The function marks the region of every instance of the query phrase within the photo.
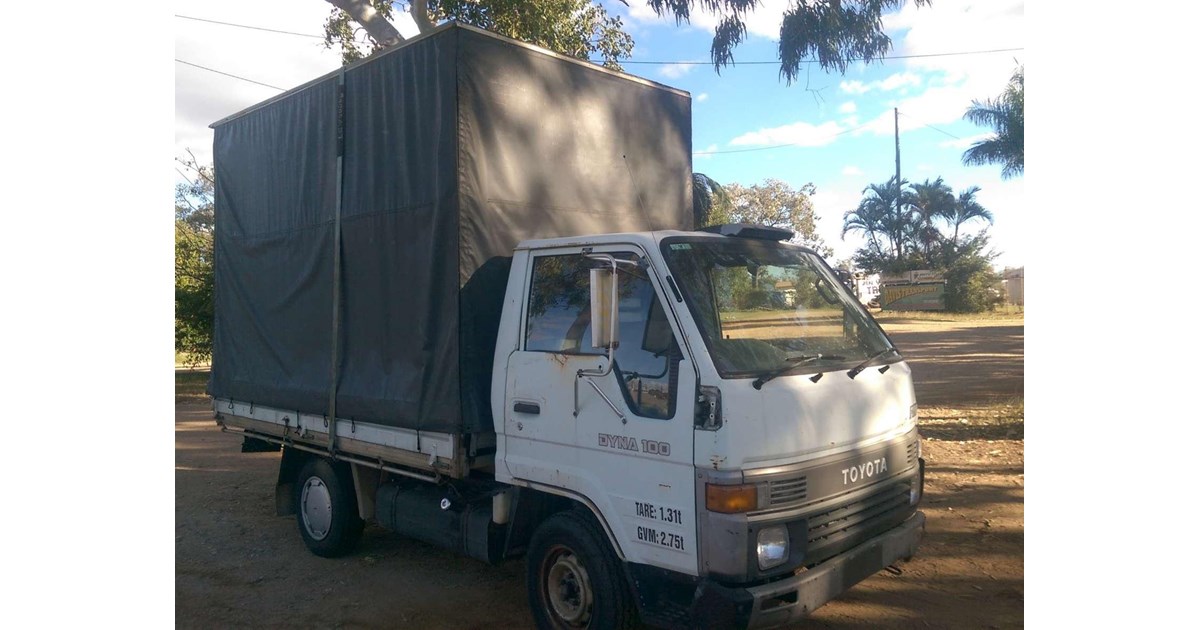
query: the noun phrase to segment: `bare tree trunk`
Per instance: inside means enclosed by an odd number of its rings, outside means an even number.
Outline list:
[[[349,14],[352,19],[364,28],[373,40],[380,46],[393,46],[405,40],[394,26],[374,9],[368,0],[326,0],[331,4]],[[427,4],[426,0],[419,0],[425,8],[425,21],[428,22]],[[414,19],[416,16],[415,8],[417,3],[414,2]]]

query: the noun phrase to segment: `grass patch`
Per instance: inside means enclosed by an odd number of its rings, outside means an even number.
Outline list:
[[[1023,396],[993,403],[982,407],[964,408],[932,407],[920,408],[918,422],[921,435],[926,438],[957,441],[980,440],[1023,440],[1024,408]]]
[[[872,309],[871,313],[874,318],[881,323],[936,322],[1018,321],[1023,322],[1024,318],[1023,306],[1004,305],[992,311],[977,313],[952,313],[936,311],[884,311]]]
[[[197,369],[193,370],[177,369],[175,373],[175,403],[188,403],[207,402],[209,398],[205,391],[209,376],[209,369]]]

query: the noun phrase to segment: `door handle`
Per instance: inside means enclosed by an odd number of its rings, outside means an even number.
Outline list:
[[[537,403],[521,402],[515,402],[513,408],[514,413],[515,412],[536,415],[540,414],[540,407]]]

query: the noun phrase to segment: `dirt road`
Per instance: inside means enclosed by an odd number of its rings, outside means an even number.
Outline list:
[[[206,404],[178,404],[176,410],[176,626],[182,628],[248,627],[443,628],[531,628],[523,580],[523,562],[517,559],[496,568],[368,526],[358,551],[345,559],[326,560],[307,553],[292,518],[274,516],[273,489],[278,453],[239,453],[240,438],[219,432]],[[1021,392],[1023,353],[1021,325],[952,325],[925,323],[888,325],[891,336],[912,363],[923,413],[922,433],[939,436],[925,441],[927,484],[923,508],[928,518],[926,538],[917,557],[897,576],[882,572],[871,577],[796,628],[1014,628],[1023,626],[1023,448],[1021,423],[972,417],[969,407],[995,399],[1006,400]]]

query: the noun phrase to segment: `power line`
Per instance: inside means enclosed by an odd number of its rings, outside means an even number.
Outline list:
[[[910,55],[883,56],[871,59],[880,61],[887,60],[924,58],[986,54],[1023,51],[1025,48],[1008,48],[1003,49],[938,53]],[[658,61],[620,60],[620,64],[674,65],[707,65],[713,63],[709,61]],[[781,61],[749,61],[731,62],[730,65],[779,65]],[[854,58],[846,60],[850,62],[869,61],[865,58]],[[812,64],[820,62],[818,60],[803,60],[798,63]],[[604,60],[588,60],[595,62]]]
[[[234,27],[298,36],[320,39],[324,40],[324,36],[280,30],[262,27],[239,24],[194,17],[175,14],[174,17],[184,19]]]
[[[928,124],[922,123],[911,116],[902,112],[900,114],[905,116],[911,119],[925,127],[932,129],[957,140],[961,140],[963,139],[950,133]]]
[[[181,60],[176,58],[176,62],[201,69],[233,78],[281,91],[285,91],[286,89],[235,75],[210,68]]]

